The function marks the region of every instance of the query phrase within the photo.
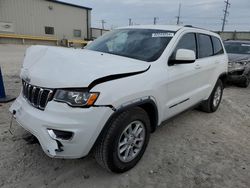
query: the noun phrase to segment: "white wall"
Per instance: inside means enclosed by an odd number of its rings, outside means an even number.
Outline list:
[[[81,38],[74,37],[73,32],[74,29],[80,29],[82,34],[81,39],[86,38],[87,38],[87,12],[89,12],[89,25],[90,23],[90,10],[79,8],[61,4],[51,2],[44,0],[0,0],[0,23],[11,23],[13,30],[12,32],[18,34],[23,34],[41,36],[54,36],[60,39],[66,38],[69,39],[79,39]],[[54,27],[55,35],[46,35],[44,27],[49,26]],[[4,32],[3,30],[0,32]]]

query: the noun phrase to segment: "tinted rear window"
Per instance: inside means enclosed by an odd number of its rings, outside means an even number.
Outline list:
[[[214,37],[212,37],[213,44],[214,50],[214,55],[217,55],[225,53],[224,52],[221,42],[218,38]]]
[[[209,35],[202,34],[198,34],[199,51],[199,58],[203,58],[208,57],[213,55],[213,49],[211,39]]]

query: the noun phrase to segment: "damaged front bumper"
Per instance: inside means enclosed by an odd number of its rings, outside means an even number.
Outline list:
[[[246,67],[236,68],[229,67],[228,76],[227,80],[228,82],[237,84],[238,83],[242,83],[246,82],[247,79],[250,79],[250,67]]]
[[[12,105],[10,108],[11,113],[15,112],[14,116],[17,122],[25,129],[35,136],[39,141],[43,150],[47,155],[51,157],[62,158],[80,158],[86,156],[89,152],[94,144],[98,136],[106,122],[113,112],[110,108],[106,107],[77,108],[70,108],[67,104],[59,103],[52,101],[47,104],[46,109],[42,111],[33,107],[25,100],[21,94]]]

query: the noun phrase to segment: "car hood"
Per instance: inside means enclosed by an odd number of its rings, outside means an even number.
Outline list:
[[[82,49],[73,49],[58,47],[37,46],[29,47],[26,52],[23,65],[20,76],[24,80],[33,85],[49,88],[64,88],[85,87],[94,86],[94,83],[98,83],[133,75],[141,73],[148,70],[150,66],[150,64],[146,62],[129,58]]]
[[[228,53],[229,62],[231,63],[242,62],[246,62],[250,63],[250,55],[240,54],[236,54]]]

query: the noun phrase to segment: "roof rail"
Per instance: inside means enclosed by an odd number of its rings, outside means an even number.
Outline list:
[[[191,25],[184,25],[184,27],[189,27],[193,28],[193,26]]]
[[[187,27],[192,28],[205,30],[210,31],[210,30],[198,27],[190,25],[186,25],[183,27]]]

